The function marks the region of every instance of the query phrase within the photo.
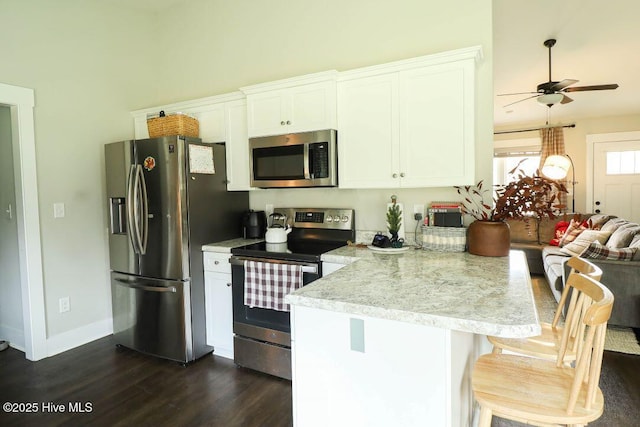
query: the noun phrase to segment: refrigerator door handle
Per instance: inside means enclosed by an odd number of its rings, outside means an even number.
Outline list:
[[[146,291],[159,292],[169,292],[173,293],[177,292],[176,287],[172,286],[167,287],[149,286],[136,283],[132,281],[116,278],[114,280],[123,285],[130,288],[138,289]]]
[[[128,232],[133,249],[136,254],[139,254],[138,243],[137,237],[138,237],[136,217],[136,203],[135,205],[136,192],[137,172],[136,165],[131,165],[129,173],[126,198],[127,220],[127,224]]]
[[[148,239],[148,224],[149,218],[148,207],[147,190],[146,183],[143,170],[141,166],[137,164],[137,169],[139,177],[140,194],[139,194],[142,207],[142,218],[139,218],[140,222],[141,230],[139,235],[140,251],[142,255],[146,254],[147,245]]]

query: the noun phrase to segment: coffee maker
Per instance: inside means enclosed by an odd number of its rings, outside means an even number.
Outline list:
[[[264,211],[257,211],[251,210],[244,213],[242,224],[243,224],[243,238],[264,238],[267,226],[267,222],[266,215]]]

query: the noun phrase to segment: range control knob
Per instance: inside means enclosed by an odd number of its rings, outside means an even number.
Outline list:
[[[326,222],[330,223],[333,222],[333,217],[330,215],[329,214],[326,218]]]
[[[349,217],[347,215],[343,215],[345,216],[342,216],[342,221],[343,223],[347,223],[349,221]]]

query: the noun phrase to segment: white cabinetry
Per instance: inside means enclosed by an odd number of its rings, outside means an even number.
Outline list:
[[[322,271],[323,277],[328,275],[346,266],[346,264],[335,263],[331,262],[323,262],[322,265]]]
[[[336,70],[320,73],[240,88],[247,96],[248,137],[253,137],[336,128]]]
[[[250,189],[248,136],[247,135],[246,108],[246,101],[243,94],[239,92],[216,96],[139,110],[132,112],[134,123],[135,139],[141,139],[149,137],[146,121],[149,115],[157,115],[162,109],[167,114],[182,112],[198,119],[200,131],[199,136],[202,141],[209,143],[224,142],[226,147],[227,181],[227,189],[231,191],[245,191]]]
[[[374,188],[427,187],[472,184],[475,178],[474,158],[475,132],[475,64],[481,54],[480,48],[476,47],[416,58],[341,73],[338,82],[339,170],[340,188]]]
[[[397,321],[374,318],[294,305],[292,309],[292,368],[294,425],[299,427],[343,425],[375,426],[458,426],[471,425],[472,400],[470,383],[474,346],[473,334]]]
[[[229,263],[230,253],[224,253],[204,252],[205,298],[206,324],[206,335],[207,345],[214,346],[214,355],[233,359],[233,324],[232,301],[231,268]]]

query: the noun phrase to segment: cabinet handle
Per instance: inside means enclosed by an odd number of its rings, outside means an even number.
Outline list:
[[[227,283],[226,285],[227,287],[231,287],[232,285],[232,283]]]
[[[285,124],[285,122],[283,121],[281,121],[281,125],[284,126]]]
[[[291,121],[287,120],[286,123],[288,125],[292,124],[291,123]]]
[[[397,172],[396,174],[395,172],[392,176],[393,178],[397,178],[398,176]]]
[[[400,177],[405,177],[405,173],[400,173]]]
[[[215,265],[219,265],[220,262],[217,260],[215,260],[214,263]]]

